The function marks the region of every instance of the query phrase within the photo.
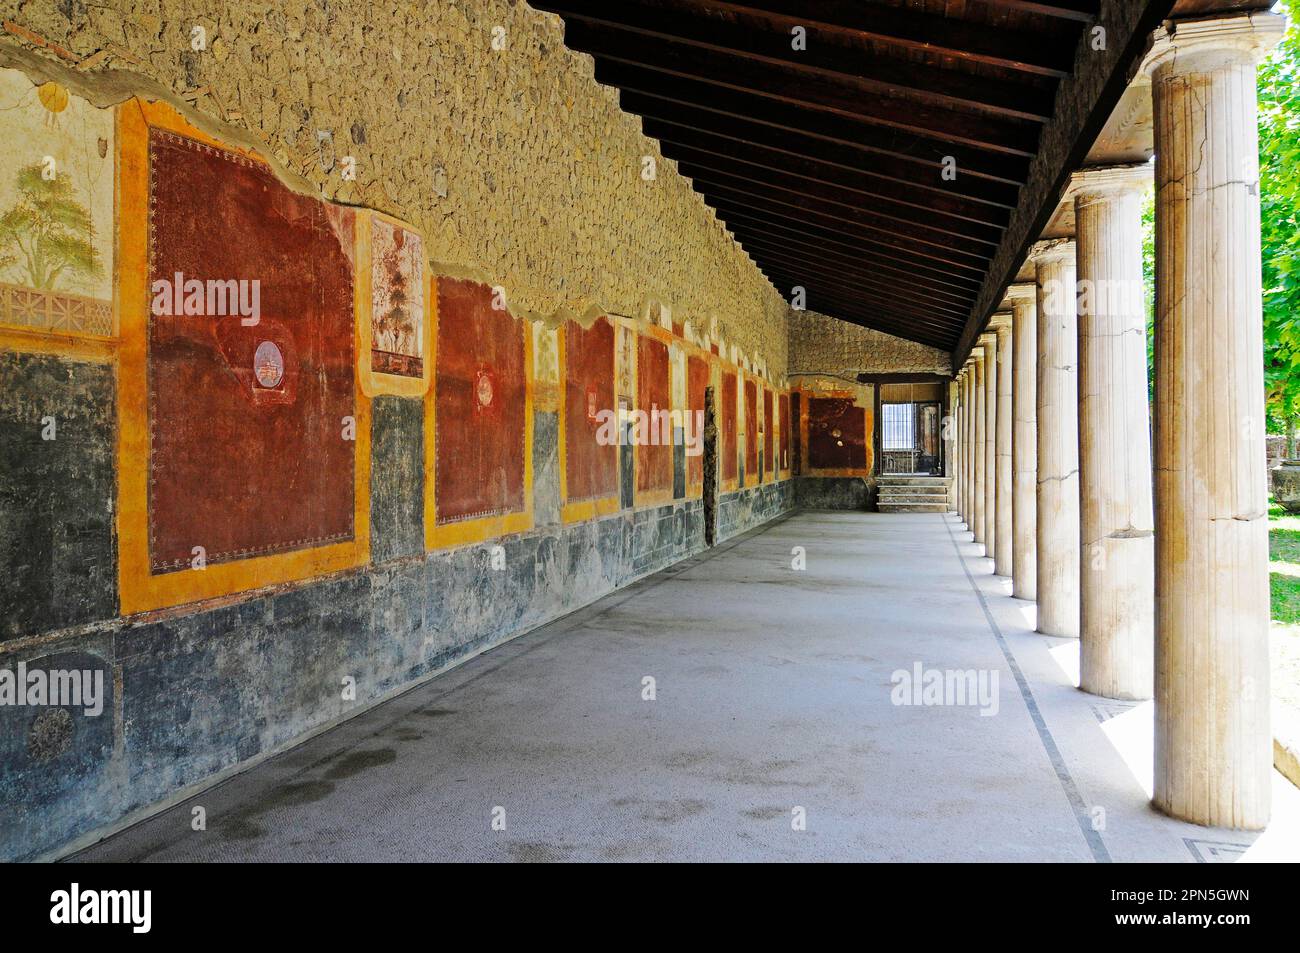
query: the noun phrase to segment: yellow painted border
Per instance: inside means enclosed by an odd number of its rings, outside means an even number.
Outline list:
[[[130,100],[120,108],[118,118],[119,205],[117,248],[120,345],[119,354],[118,501],[117,521],[121,614],[128,615],[326,574],[362,565],[369,561],[370,405],[358,384],[355,395],[356,443],[354,450],[354,540],[308,549],[210,565],[206,569],[152,574],[149,561],[148,498],[149,430],[148,411],[148,160],[149,127],[159,127],[262,162],[255,153],[225,145],[188,124],[166,104]]]
[[[69,335],[56,332],[44,332],[32,330],[23,330],[8,326],[0,326],[0,350],[29,353],[47,354],[108,364],[115,360],[119,345],[116,339]]]
[[[358,332],[357,377],[366,396],[390,395],[422,398],[430,389],[433,377],[432,360],[432,342],[436,301],[431,300],[432,274],[427,239],[422,232],[397,218],[370,210],[358,210],[356,214],[356,269],[355,318]],[[373,276],[372,243],[372,223],[375,217],[419,236],[423,251],[422,274],[422,292],[425,304],[422,348],[423,358],[422,377],[418,379],[376,372],[372,368],[371,350],[373,342],[372,310]]]
[[[477,543],[485,540],[528,531],[534,526],[534,473],[533,469],[534,401],[533,347],[531,330],[527,320],[513,318],[523,341],[525,383],[524,436],[524,511],[440,525],[436,521],[436,386],[430,386],[424,396],[425,547],[430,550]],[[437,277],[431,280],[430,298],[436,303],[432,311],[430,362],[436,361],[440,311],[437,305]],[[436,366],[431,364],[431,373],[436,381]]]
[[[567,471],[567,323],[557,329],[557,358],[559,370],[558,431],[558,460],[562,522],[569,524],[613,514],[619,510],[619,495],[570,502],[568,496]],[[606,318],[614,332],[613,365],[611,369],[613,391],[617,392],[617,331],[613,322]],[[618,472],[616,455],[616,477]]]

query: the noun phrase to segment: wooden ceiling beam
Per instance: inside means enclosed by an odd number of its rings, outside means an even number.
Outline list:
[[[726,72],[674,69],[666,58],[647,65],[633,58],[621,59],[596,51],[596,80],[613,86],[793,128],[823,130],[849,141],[861,140],[875,129],[878,135],[892,132],[929,141],[937,156],[954,156],[959,166],[990,168],[1009,158],[1025,162],[1036,152],[1041,125],[980,116],[866,93],[833,97],[830,89],[809,90],[814,84],[802,80],[779,89],[761,65],[731,67]]]
[[[775,226],[805,234],[814,239],[825,236],[857,243],[868,252],[899,260],[906,264],[918,264],[947,273],[955,273],[982,280],[988,269],[987,265],[962,261],[950,261],[880,235],[869,235],[819,224],[806,217],[787,216],[779,211],[758,207],[751,203],[711,202],[719,218],[730,222],[734,216],[764,228]]]
[[[977,208],[989,204],[1000,213],[1008,213],[1016,204],[1019,186],[1006,182],[994,182],[979,176],[960,176],[950,183],[939,177],[939,166],[919,161],[912,156],[902,157],[837,143],[795,130],[771,126],[635,94],[624,94],[624,100],[636,99],[644,133],[662,143],[675,143],[728,156],[745,155],[761,156],[764,162],[795,159],[869,179],[897,192],[904,189],[919,202],[951,200]]]
[[[812,34],[819,29],[859,43],[869,39],[902,49],[931,53],[996,66],[1003,69],[1059,78],[1068,75],[1073,65],[1075,37],[1062,37],[971,22],[962,19],[858,0],[818,0],[814,5],[801,0],[692,0],[692,8],[758,15],[788,27],[803,26]]]
[[[759,239],[748,244],[746,249],[757,264],[774,263],[806,270],[809,275],[844,275],[854,280],[871,286],[915,296],[919,299],[936,302],[957,310],[965,319],[973,302],[973,295],[966,295],[929,285],[922,281],[890,273],[883,274],[873,267],[864,267],[863,263],[831,256],[817,257],[804,250],[765,244]]]
[[[614,5],[604,0],[541,0],[534,7],[563,15],[566,23],[565,43],[571,48],[626,59],[630,57],[646,65],[667,62],[679,68],[692,61],[716,73],[735,65],[737,57],[761,66],[778,86],[805,83],[811,78],[827,79],[851,93],[885,93],[959,109],[973,109],[1036,122],[1047,121],[1053,109],[1054,90],[1038,81],[1007,81],[944,68],[919,69],[909,59],[867,56],[849,46],[835,43],[815,43],[802,50],[793,50],[788,31],[757,29],[746,23],[689,15],[627,0]],[[693,58],[673,52],[685,47],[698,51]]]
[[[761,200],[761,206],[773,215],[797,221],[810,220],[825,228],[841,230],[850,225],[866,237],[878,237],[880,242],[951,264],[966,264],[973,268],[987,270],[993,251],[985,251],[985,244],[954,238],[941,242],[917,230],[910,231],[885,220],[883,225],[879,219],[867,212],[854,212],[850,209],[827,209],[810,202],[802,204],[764,194],[760,189],[747,190],[695,182],[695,187],[710,205],[726,204],[737,205],[754,204],[755,199]]]
[[[938,219],[904,207],[900,209],[875,202],[853,192],[791,178],[774,171],[754,176],[740,175],[733,171],[677,160],[679,172],[694,182],[746,191],[751,194],[775,195],[786,201],[802,198],[808,207],[823,208],[834,214],[839,207],[856,214],[868,215],[881,226],[905,235],[925,234],[942,241],[947,237],[970,241],[996,248],[1003,232],[1001,228],[959,221]]]
[[[760,181],[773,173],[788,183],[811,183],[820,187],[831,187],[871,198],[877,211],[894,210],[891,214],[913,217],[926,222],[970,222],[1002,230],[1010,218],[1006,210],[935,191],[925,191],[900,188],[897,181],[866,174],[841,166],[723,138],[690,135],[691,131],[664,124],[667,135],[659,136],[651,132],[658,121],[643,120],[646,133],[659,140],[663,155],[681,164],[686,163]]]

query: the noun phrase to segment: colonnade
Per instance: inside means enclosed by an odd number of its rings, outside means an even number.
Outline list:
[[[1076,238],[1037,242],[1028,253],[1035,281],[1011,286],[953,381],[954,507],[1017,598],[1037,601],[1037,631],[1050,636],[1080,639],[1080,688],[1108,698],[1155,699],[1155,803],[1170,815],[1205,825],[1260,829],[1269,820],[1272,761],[1269,716],[1269,599],[1255,63],[1282,35],[1282,17],[1257,14],[1177,24],[1159,31],[1144,68],[1152,80],[1155,164],[1081,168],[1072,178]],[[1142,194],[1154,180],[1156,212],[1154,439],[1147,367],[1147,327],[1141,239]]]

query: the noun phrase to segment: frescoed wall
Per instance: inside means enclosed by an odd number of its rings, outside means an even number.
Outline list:
[[[721,399],[721,419],[720,428],[722,439],[722,479],[728,485],[734,484],[738,477],[738,460],[739,456],[738,437],[738,390],[737,375],[732,372],[724,372],[722,376]]]
[[[504,307],[493,307],[500,301],[489,286],[469,281],[438,278],[438,326],[434,421],[435,447],[435,523],[441,525],[526,512],[525,477],[527,451],[525,328]]]
[[[619,447],[596,439],[592,409],[658,410],[703,411],[707,386],[718,386],[723,488],[714,505],[718,542],[762,524],[793,506],[793,481],[737,484],[741,429],[771,428],[760,410],[741,416],[741,374],[778,387],[786,351],[783,303],[728,238],[637,222],[649,248],[694,249],[671,267],[629,270],[621,260],[593,264],[591,245],[539,255],[535,201],[503,218],[488,205],[535,188],[491,153],[471,171],[498,176],[495,198],[452,173],[450,195],[429,199],[428,176],[401,185],[408,163],[371,153],[355,115],[340,125],[315,101],[307,138],[266,137],[264,123],[242,119],[248,89],[218,106],[210,93],[168,101],[105,95],[116,105],[99,110],[63,86],[0,73],[0,239],[0,665],[84,655],[113,685],[105,717],[52,736],[25,712],[0,708],[0,801],[26,805],[14,824],[0,825],[0,859],[41,856],[349,716],[422,678],[703,550],[705,458],[671,440]],[[621,220],[622,211],[570,194],[558,206],[592,219]],[[338,155],[350,134],[359,181],[338,188]],[[97,70],[56,63],[75,88],[95,87]],[[386,168],[395,191],[376,190],[374,168]],[[683,184],[684,209],[697,209],[699,199]],[[355,679],[355,698],[338,692],[344,678]]]
[[[702,443],[703,437],[701,426],[705,409],[705,392],[710,379],[709,364],[705,358],[692,355],[687,360],[687,406],[691,416],[691,426],[697,429],[696,439]],[[704,458],[703,453],[687,456],[687,469],[688,485],[696,491],[702,486],[704,475]]]
[[[757,385],[754,380],[746,378],[744,382],[744,410],[745,432],[744,463],[744,477],[746,485],[752,485],[758,478],[758,433],[760,425],[758,416]]]
[[[423,374],[425,320],[424,307],[425,285],[423,244],[419,235],[378,215],[371,217],[371,365],[374,372],[419,379]]]
[[[54,81],[36,85],[18,70],[0,68],[0,120],[4,134],[0,139],[0,325],[34,331],[110,338],[115,332],[112,309],[115,134],[112,110],[96,108]]]
[[[774,398],[771,389],[763,388],[763,407],[764,429],[763,452],[764,460],[763,471],[765,479],[775,479],[774,468],[775,433],[774,426]]]
[[[867,468],[866,427],[866,412],[849,397],[829,397],[811,396],[808,401],[808,465],[815,470],[860,470]]]
[[[354,426],[356,415],[353,368],[353,229],[351,213],[327,214],[323,203],[291,193],[264,167],[247,158],[163,129],[152,129],[149,138],[150,290],[148,366],[150,571],[156,573],[190,569],[199,546],[208,565],[335,543],[354,538]]]
[[[617,444],[607,440],[611,429],[606,423],[606,414],[616,412],[614,393],[615,330],[606,317],[600,317],[587,329],[573,321],[564,328],[565,408],[565,501],[571,503],[616,497],[618,493],[618,463]]]
[[[669,387],[669,353],[667,344],[653,337],[644,335],[639,338],[637,353],[637,399],[635,409],[645,414],[645,433],[648,439],[643,440],[636,446],[636,493],[648,500],[659,498],[671,492],[673,453],[670,428],[667,443],[662,439],[664,435],[656,432],[656,411],[665,413],[671,410]]]
[[[791,395],[787,393],[781,393],[779,400],[779,467],[782,472],[788,472],[791,468]]]

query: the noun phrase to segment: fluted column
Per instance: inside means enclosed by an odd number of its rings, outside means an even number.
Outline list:
[[[948,384],[948,413],[944,428],[946,452],[943,471],[948,478],[949,483],[948,498],[948,510],[955,513],[958,509],[957,494],[960,482],[958,470],[960,455],[960,444],[957,425],[960,411],[959,385],[955,376]]]
[[[1012,412],[1013,364],[1010,314],[995,314],[989,324],[996,334],[997,370],[996,433],[995,446],[996,469],[994,539],[995,575],[1011,576],[1013,540],[1012,533]]]
[[[963,519],[968,529],[973,531],[973,503],[974,489],[973,448],[973,360],[968,360],[963,369],[964,407],[964,451],[963,455],[964,475],[963,500]]]
[[[1255,62],[1280,36],[1285,22],[1276,15],[1261,13],[1227,19],[1178,22],[1172,35],[1160,30],[1150,57],[1155,121],[1157,268],[1155,460],[1156,470],[1156,671],[1155,804],[1166,812],[1194,823],[1258,829],[1269,821],[1272,755],[1269,716],[1269,598],[1260,245],[1260,216]]]
[[[989,331],[979,337],[984,352],[983,401],[983,452],[984,468],[983,501],[983,538],[986,558],[993,558],[995,554],[996,536],[996,482],[997,478],[996,457],[997,371],[997,348],[995,335]]]
[[[972,388],[972,455],[973,461],[972,522],[971,527],[973,542],[984,543],[985,454],[983,450],[985,441],[984,384],[985,349],[980,345],[972,350],[973,363]]]
[[[1080,577],[1080,679],[1083,690],[1111,698],[1143,699],[1152,697],[1154,649],[1154,549],[1145,293],[1143,279],[1141,212],[1144,193],[1153,176],[1149,163],[1144,165],[1086,169],[1074,175],[1079,293],[1078,303],[1081,562]]]
[[[1038,427],[1037,518],[1037,631],[1047,635],[1077,638],[1079,630],[1079,527],[1077,396],[1077,336],[1075,243],[1070,240],[1054,240],[1036,243],[1029,254],[1037,269],[1037,423]]]
[[[1012,445],[1013,468],[1012,530],[1013,538],[1012,561],[1013,596],[1034,601],[1037,592],[1036,561],[1036,478],[1037,474],[1036,389],[1037,354],[1036,345],[1036,284],[1026,283],[1010,286],[1006,296],[1012,307],[1013,440]]]

